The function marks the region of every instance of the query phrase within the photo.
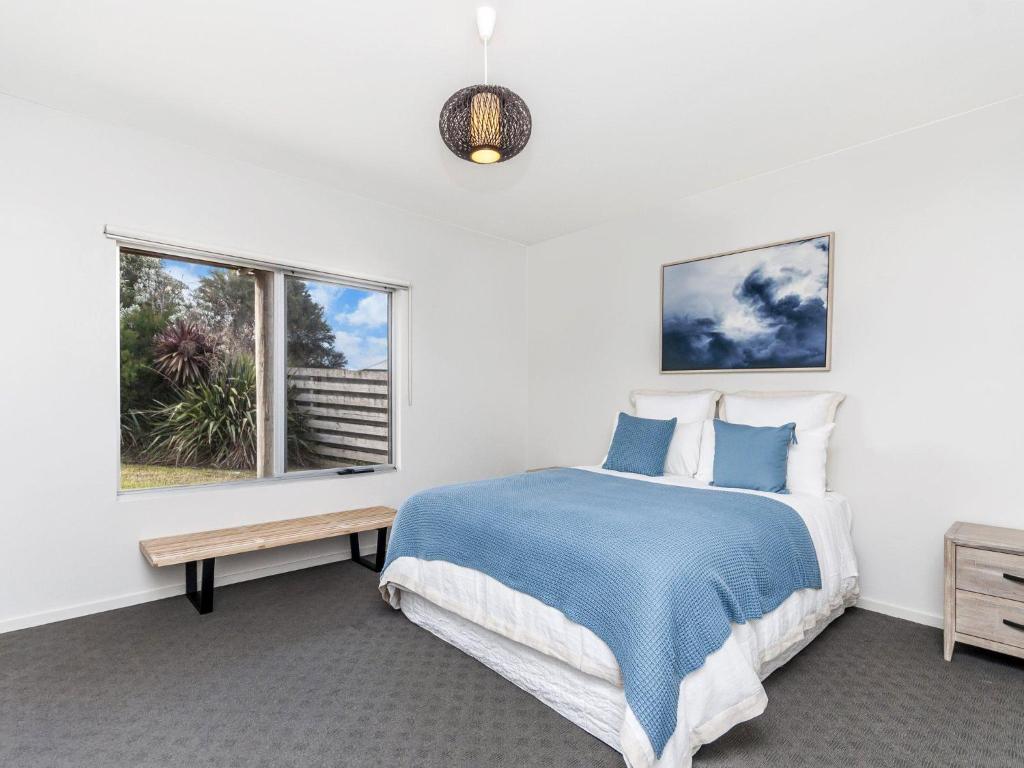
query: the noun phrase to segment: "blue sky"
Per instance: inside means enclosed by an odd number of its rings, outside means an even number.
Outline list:
[[[313,299],[325,309],[325,316],[335,335],[335,348],[345,353],[348,360],[348,367],[353,369],[370,368],[384,369],[387,365],[387,337],[388,297],[386,293],[365,290],[323,282],[307,280],[306,285]]]
[[[182,282],[192,291],[196,288],[201,278],[212,273],[217,268],[202,265],[168,259],[161,259],[161,265],[165,272]]]
[[[372,367],[385,369],[387,362],[387,294],[307,279],[305,283],[313,299],[324,308],[325,317],[335,335],[335,348],[346,354],[349,368],[358,369]],[[191,292],[197,287],[201,278],[221,268],[167,259],[161,261],[166,272],[186,285]]]

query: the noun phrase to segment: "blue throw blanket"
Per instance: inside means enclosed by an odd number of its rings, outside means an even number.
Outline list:
[[[401,557],[446,561],[481,572],[562,612],[569,619],[590,629],[608,645],[620,666],[626,698],[658,757],[675,729],[679,683],[727,640],[732,622],[744,622],[772,611],[797,589],[821,587],[816,552],[803,520],[787,504],[758,495],[678,487],[572,469],[560,469],[437,488],[414,495],[402,507],[395,522],[386,565]]]

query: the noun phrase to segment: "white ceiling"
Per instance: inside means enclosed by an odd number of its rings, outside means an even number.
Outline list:
[[[547,239],[650,204],[691,194],[1006,98],[1024,92],[1024,0],[618,0],[493,0],[499,15],[490,53],[492,80],[523,95],[534,116],[534,135],[521,156],[498,166],[478,167],[450,155],[437,134],[439,107],[452,92],[481,78],[481,46],[475,35],[474,2],[463,0],[364,0],[0,0],[0,91],[47,105],[124,124],[295,175],[316,178],[339,188],[451,223],[524,243]]]

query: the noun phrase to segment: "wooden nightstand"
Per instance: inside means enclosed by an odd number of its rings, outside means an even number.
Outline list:
[[[1024,531],[970,523],[956,522],[945,534],[945,594],[944,659],[951,660],[955,643],[960,642],[1019,657],[1024,659]]]

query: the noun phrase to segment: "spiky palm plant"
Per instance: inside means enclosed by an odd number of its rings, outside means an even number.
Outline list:
[[[216,351],[216,345],[211,337],[199,324],[182,320],[177,320],[158,333],[154,340],[154,367],[173,384],[178,387],[196,384],[206,379],[214,362]]]
[[[209,466],[234,469],[250,469],[256,465],[256,382],[255,367],[251,359],[239,358],[227,362],[205,381],[201,379],[178,389],[178,402],[158,405],[146,414],[150,425],[150,442],[146,449],[147,457],[153,462],[192,466]]]

